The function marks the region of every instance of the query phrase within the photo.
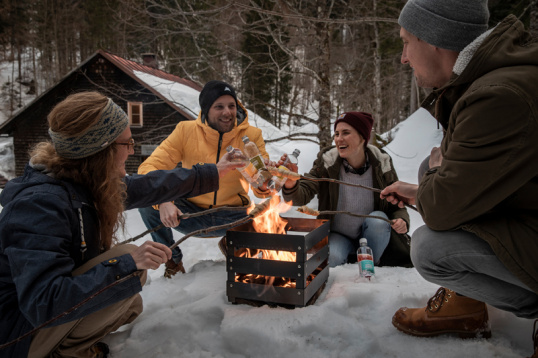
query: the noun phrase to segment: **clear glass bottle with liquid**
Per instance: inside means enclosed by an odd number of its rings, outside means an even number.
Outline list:
[[[226,148],[227,152],[232,154],[230,161],[235,162],[239,162],[244,163],[244,166],[237,168],[237,169],[249,183],[252,187],[256,188],[259,186],[259,182],[255,178],[257,175],[257,170],[246,155],[239,149],[235,148],[230,145]]]
[[[260,187],[263,183],[268,182],[268,187],[271,183],[272,176],[266,168],[263,158],[256,144],[249,139],[248,136],[244,136],[242,139],[244,143],[244,152],[248,157],[250,161],[257,170],[257,175],[253,177],[258,181]]]
[[[297,169],[298,161],[298,157],[300,153],[300,149],[295,149],[292,154],[288,154],[285,161],[283,163],[278,169],[287,169],[292,170]],[[283,186],[287,180],[287,178],[280,176],[273,176],[272,179],[273,183],[270,188],[276,192],[280,191]]]
[[[298,157],[300,154],[300,150],[298,149],[294,149],[294,150],[291,154],[287,155],[287,157],[283,164],[283,165],[289,169],[294,169],[290,167],[292,166],[290,165],[298,165]]]
[[[360,246],[357,251],[357,258],[359,269],[359,274],[361,278],[366,278],[369,280],[375,276],[374,264],[373,253],[371,248],[367,244],[367,239],[362,237],[359,241]]]

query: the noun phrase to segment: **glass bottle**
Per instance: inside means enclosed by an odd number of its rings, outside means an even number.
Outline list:
[[[298,158],[300,151],[299,149],[295,149],[292,154],[287,155],[286,160],[277,168],[282,169],[297,170]],[[272,176],[273,185],[269,188],[276,192],[280,191],[283,186],[287,180],[287,178],[280,176]]]
[[[375,276],[374,264],[373,257],[373,253],[371,248],[367,244],[367,239],[362,237],[359,241],[360,246],[357,251],[357,259],[359,267],[359,274],[361,278],[366,278],[369,280]]]
[[[230,144],[226,149],[228,153],[232,154],[230,161],[235,162],[240,162],[245,164],[241,167],[237,168],[237,169],[249,183],[252,187],[257,188],[259,184],[258,181],[254,178],[257,174],[257,170],[244,153],[240,149],[232,147]]]
[[[290,168],[290,164],[297,165],[298,165],[298,157],[300,154],[300,150],[298,149],[294,149],[294,150],[291,154],[287,155],[287,157],[283,164],[283,165],[289,169],[293,169],[294,168]]]
[[[249,137],[245,135],[242,139],[244,143],[244,152],[248,157],[250,161],[257,170],[257,178],[255,175],[254,178],[258,180],[259,186],[263,185],[267,181],[270,186],[272,177],[268,170],[267,170],[260,152],[258,147],[257,147],[256,143],[250,141]]]

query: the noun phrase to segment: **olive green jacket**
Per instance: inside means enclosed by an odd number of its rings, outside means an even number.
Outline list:
[[[319,182],[304,180],[299,180],[299,184],[291,189],[282,188],[284,200],[293,202],[294,206],[307,205],[317,194],[319,211],[336,211],[339,197],[339,184],[331,182]],[[373,187],[381,189],[398,180],[397,175],[393,167],[391,157],[383,151],[369,144],[366,150],[373,173]],[[393,266],[412,266],[409,254],[410,237],[406,234],[399,234],[392,230],[389,243],[380,260],[380,265]],[[343,159],[338,154],[337,150],[334,146],[323,149],[318,155],[310,172],[304,175],[319,178],[326,178],[339,179],[339,174]],[[400,218],[404,220],[409,228],[410,220],[406,209],[402,209],[379,198],[379,194],[372,192],[374,199],[374,210],[379,210],[385,212],[390,220]],[[320,219],[330,219],[330,217],[321,215]]]
[[[427,226],[434,230],[448,230],[461,229],[474,233],[488,243],[505,266],[533,291],[538,292],[538,44],[524,29],[524,25],[511,14],[490,32],[479,38],[462,52],[454,68],[456,73],[444,87],[435,90],[425,101],[423,106],[431,111],[446,131],[441,147],[443,161],[440,167],[431,169],[421,180],[417,196],[417,207]]]

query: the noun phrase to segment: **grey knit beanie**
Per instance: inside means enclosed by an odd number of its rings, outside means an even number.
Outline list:
[[[408,0],[401,12],[398,21],[399,25],[412,34],[422,40],[434,46],[445,49],[457,51],[461,51],[476,38],[488,29],[489,11],[488,12],[487,0]]]

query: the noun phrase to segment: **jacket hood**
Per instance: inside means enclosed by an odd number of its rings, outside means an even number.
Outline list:
[[[59,180],[47,174],[45,168],[39,165],[34,166],[30,163],[28,163],[25,168],[23,176],[8,181],[4,189],[0,194],[0,204],[4,207],[24,191],[39,186],[41,191],[43,190],[43,184],[48,184],[55,187],[62,187],[65,192],[69,194],[70,201],[74,203],[82,203],[80,202],[92,203],[91,197],[87,191],[83,189],[81,185],[72,183],[64,180]],[[48,190],[53,190],[51,186]],[[75,204],[77,207],[79,204]]]
[[[23,176],[8,181],[4,189],[0,194],[0,204],[4,207],[23,191],[34,186],[38,186],[47,183],[54,185],[58,185],[58,181],[40,171],[35,169],[28,164],[27,163]]]
[[[494,28],[483,34],[461,51],[454,67],[455,74],[452,79],[445,87],[462,85],[470,83],[488,73],[498,69],[513,66],[523,66],[525,65],[538,66],[538,46],[525,46],[534,40],[529,33],[525,33],[524,25],[513,15],[509,15]]]

